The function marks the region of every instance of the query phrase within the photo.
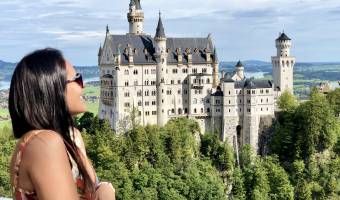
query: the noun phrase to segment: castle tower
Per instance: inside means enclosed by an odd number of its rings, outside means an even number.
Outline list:
[[[242,63],[240,62],[242,61],[238,61],[238,62],[235,67],[235,71],[239,78],[242,80],[245,78],[244,71],[244,67]]]
[[[167,103],[166,94],[166,71],[167,63],[166,42],[167,38],[166,37],[163,25],[161,18],[161,13],[159,13],[159,19],[154,40],[155,40],[155,55],[157,63],[157,69],[156,67],[157,75],[156,79],[157,95],[157,125],[162,126],[166,124],[168,115],[166,107]]]
[[[286,90],[288,90],[293,93],[293,70],[295,63],[295,57],[290,56],[291,40],[285,33],[280,34],[280,36],[276,40],[277,55],[272,57],[273,72],[273,77],[274,85],[275,89],[280,91],[282,92]]]
[[[136,35],[143,34],[144,18],[144,13],[141,7],[140,0],[130,0],[129,9],[129,13],[128,11],[127,17],[129,24],[129,34],[134,34]]]
[[[217,87],[220,83],[218,81],[218,74],[219,62],[217,54],[216,48],[214,48],[214,52],[213,53],[214,57],[213,64],[213,88],[217,88]]]

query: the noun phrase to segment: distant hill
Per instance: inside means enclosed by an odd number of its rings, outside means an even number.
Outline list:
[[[0,68],[7,67],[15,67],[16,63],[12,63],[0,60]]]

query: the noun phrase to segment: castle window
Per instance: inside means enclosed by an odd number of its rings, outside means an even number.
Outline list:
[[[144,72],[144,74],[149,74],[149,70],[147,69],[145,69]]]
[[[247,94],[250,94],[251,93],[250,90],[247,90]]]
[[[152,96],[156,96],[156,91],[154,89],[152,92]]]
[[[249,99],[246,101],[249,103],[251,103],[251,100]]]
[[[173,74],[177,74],[178,70],[176,69],[174,69],[172,70]]]
[[[263,101],[263,99],[261,99],[261,104]]]
[[[211,79],[207,78],[207,84],[210,84],[210,80]]]
[[[203,68],[202,71],[202,73],[207,73],[207,68]]]
[[[261,111],[263,111],[263,108],[261,108]]]
[[[229,113],[231,112],[230,108],[229,111],[228,109]]]
[[[138,70],[136,68],[133,72],[134,75],[138,75]]]
[[[137,93],[137,96],[142,96],[142,91],[140,89]]]
[[[151,74],[156,74],[156,69],[151,69]]]
[[[267,98],[266,100],[268,104],[269,100],[269,99]]]
[[[146,80],[145,83],[145,85],[149,85],[149,80]]]
[[[177,83],[180,84],[181,84],[181,80],[178,80]]]
[[[184,90],[184,94],[188,94],[188,91],[186,90]]]
[[[148,112],[147,110],[145,113],[146,116],[149,116],[150,114],[149,110]]]
[[[263,94],[263,90],[261,88],[260,93]]]
[[[266,90],[266,93],[269,93],[269,90]]]
[[[249,114],[251,111],[251,109],[248,108],[247,111]]]
[[[151,85],[156,85],[156,81],[151,81]]]
[[[183,82],[184,84],[188,84],[188,80],[187,82],[186,78]]]
[[[193,70],[192,68],[192,73],[197,73],[197,69],[195,67]]]
[[[171,80],[171,84],[174,84],[174,80]]]
[[[201,113],[204,113],[204,109],[202,107],[201,109]]]
[[[229,96],[231,93],[229,90],[228,92]]]
[[[181,90],[178,90],[178,94],[181,94]]]
[[[178,110],[178,114],[182,114],[182,109],[180,107]]]
[[[127,81],[125,81],[125,86],[129,86],[129,82]]]
[[[254,90],[252,90],[252,94],[255,94],[257,92]]]
[[[221,110],[217,108],[216,111],[217,112],[221,112]]]
[[[156,111],[152,111],[152,115],[157,115],[157,112]]]
[[[216,104],[220,104],[220,100],[216,100]]]
[[[124,96],[127,97],[131,96],[130,95],[130,93],[129,92],[125,92]]]
[[[194,112],[195,113],[197,113],[197,109],[195,107]]]
[[[124,75],[129,75],[129,70],[125,70],[124,73]]]
[[[240,98],[239,102],[242,103],[242,100]]]
[[[138,81],[136,79],[134,82],[135,87],[136,86],[138,85]]]
[[[231,101],[229,99],[229,104],[231,104]]]
[[[142,101],[138,101],[138,106],[142,106]]]
[[[130,103],[126,102],[128,103],[124,103],[125,108],[126,107],[130,107]]]
[[[156,105],[156,101],[152,101],[152,105]]]
[[[182,73],[188,73],[188,69],[182,69]]]
[[[172,114],[175,114],[175,109],[173,109],[171,110]]]
[[[208,103],[209,105],[210,101],[209,98],[208,100],[207,98],[206,103]]]
[[[149,102],[147,100],[145,103],[145,106],[149,106]]]
[[[186,114],[188,113],[188,109],[186,107],[184,110],[185,115]]]
[[[207,108],[207,113],[210,113],[210,108]]]

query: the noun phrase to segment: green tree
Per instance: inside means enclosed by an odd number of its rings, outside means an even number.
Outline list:
[[[336,88],[335,90],[330,92],[327,94],[327,98],[337,117],[338,116],[339,118],[340,114],[340,88]]]
[[[288,90],[287,90],[282,93],[277,102],[279,108],[283,111],[293,111],[298,105],[298,103],[294,95]]]

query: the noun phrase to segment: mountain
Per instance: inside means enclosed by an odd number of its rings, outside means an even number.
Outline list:
[[[16,64],[17,63],[12,63],[0,60],[0,68],[8,67],[11,68],[13,67],[14,68]]]

